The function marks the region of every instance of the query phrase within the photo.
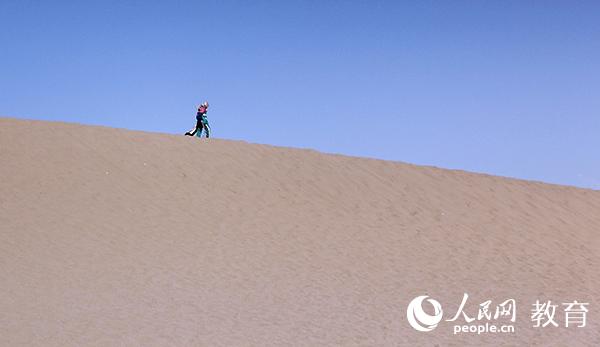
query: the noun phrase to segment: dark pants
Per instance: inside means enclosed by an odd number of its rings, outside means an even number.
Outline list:
[[[201,138],[202,134],[203,129],[205,134],[206,139],[210,137],[210,127],[208,123],[209,122],[205,122],[201,119],[198,119],[197,122],[196,126],[194,130],[187,133],[185,134],[191,136],[198,135],[196,136]]]

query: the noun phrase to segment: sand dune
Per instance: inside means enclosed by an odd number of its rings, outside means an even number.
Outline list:
[[[600,346],[600,192],[596,191],[428,167],[214,139],[208,140],[89,126],[1,118],[0,123],[0,346],[333,346],[432,346],[437,345]],[[444,305],[444,318],[452,318],[465,292],[469,294],[469,314],[483,301],[517,300],[516,332],[512,334],[453,334],[450,322],[442,322],[433,332],[417,332],[407,323],[406,306],[416,296],[429,295]],[[562,313],[555,314],[560,327],[533,328],[530,316],[531,305],[537,299],[560,303],[575,300],[590,303],[586,328],[564,327]]]

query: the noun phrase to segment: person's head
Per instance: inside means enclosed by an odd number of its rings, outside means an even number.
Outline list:
[[[209,104],[208,101],[206,101],[202,103],[201,106],[206,107],[204,108],[208,108]]]

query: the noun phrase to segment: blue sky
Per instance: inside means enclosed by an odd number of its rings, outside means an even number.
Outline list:
[[[321,150],[327,152],[372,157],[600,189],[600,135],[600,1],[152,1],[49,1],[1,0],[0,9],[0,115],[29,119],[57,120],[170,133],[183,133],[193,125],[196,105],[206,99],[211,102],[209,116],[215,137]]]

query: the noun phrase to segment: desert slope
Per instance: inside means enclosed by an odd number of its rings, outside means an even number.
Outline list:
[[[212,139],[208,141],[193,138],[69,124],[0,118],[0,346],[192,346],[305,346],[494,345],[585,346],[600,345],[600,192],[596,191],[383,161],[324,154],[318,152]],[[450,321],[427,333],[412,330],[406,319],[406,306],[415,296],[427,294],[444,304],[444,319],[453,316],[465,292],[469,294],[469,313],[485,300],[517,299],[517,321],[515,334],[453,335]],[[565,328],[557,311],[559,327],[533,328],[530,316],[531,304],[537,299],[559,303],[576,300],[590,303],[587,328]]]

